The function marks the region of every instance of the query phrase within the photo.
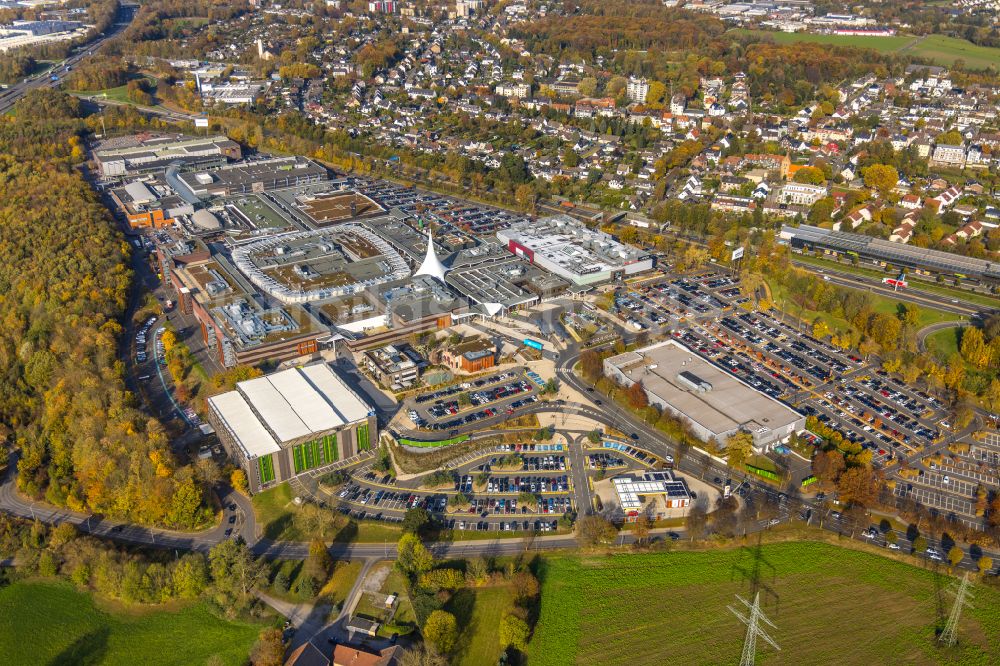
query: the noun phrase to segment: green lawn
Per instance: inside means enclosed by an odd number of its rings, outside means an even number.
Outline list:
[[[85,96],[92,96],[105,95],[108,100],[125,104],[131,104],[131,100],[129,100],[128,95],[127,86],[125,85],[103,90],[85,91],[70,91],[70,94]]]
[[[885,54],[894,53],[915,41],[916,37],[899,35],[884,37],[879,37],[848,35],[839,35],[777,32],[762,30],[737,29],[730,32],[736,33],[761,35],[771,38],[776,44],[791,44],[806,41],[845,47],[866,48]]]
[[[83,91],[70,91],[70,94],[85,96],[90,96],[105,95],[108,100],[124,104],[132,104],[133,102],[129,99],[127,85],[118,86],[118,87],[101,90]],[[148,77],[138,77],[143,78],[155,85],[156,81]]]
[[[362,568],[362,561],[337,561],[332,574],[320,592],[320,596],[339,607],[345,602]]]
[[[918,329],[935,323],[955,321],[957,315],[919,305],[918,303],[919,313],[917,325]],[[877,312],[894,315],[899,314],[899,307],[904,302],[885,297],[874,294],[873,301],[873,309]]]
[[[954,354],[958,353],[961,331],[959,327],[941,330],[929,335],[925,338],[926,348],[941,362],[946,362]]]
[[[72,664],[133,665],[202,665],[215,655],[220,659],[219,663],[240,666],[246,663],[251,648],[260,630],[260,626],[222,621],[201,605],[190,606],[178,611],[149,610],[143,609],[135,614],[104,612],[96,607],[91,596],[63,583],[37,582],[18,582],[0,591],[0,662],[10,664],[68,665]]]
[[[958,59],[964,60],[968,68],[983,69],[1000,64],[1000,49],[975,45],[968,41],[940,35],[929,35],[923,38],[909,35],[900,35],[884,37],[849,35],[838,35],[737,30],[732,32],[752,33],[769,37],[779,44],[788,44],[808,41],[818,43],[839,46],[871,49],[882,54],[898,54],[918,58],[930,59],[937,65],[950,66]]]
[[[455,615],[461,632],[454,654],[457,656],[453,662],[459,666],[478,666],[497,663],[501,653],[498,637],[498,629],[503,613],[513,607],[513,596],[509,587],[486,587],[460,589],[445,606],[445,610]]]
[[[734,595],[748,596],[750,585],[740,572],[752,570],[754,558],[748,550],[615,555],[602,557],[546,556],[541,564],[541,613],[529,649],[530,666],[553,664],[738,664],[745,628],[725,607],[738,603]],[[781,647],[780,653],[758,642],[758,663],[777,664],[996,664],[1000,658],[1000,592],[977,585],[975,607],[961,616],[959,647],[945,651],[935,645],[935,629],[943,625],[936,599],[952,578],[872,554],[811,542],[791,542],[762,547],[761,581],[774,593],[762,596],[764,611],[777,627],[768,631]],[[947,612],[950,597],[942,596],[943,612]]]
[[[1000,49],[978,46],[968,41],[941,35],[930,35],[923,40],[911,51],[906,51],[918,56],[932,59],[935,63],[950,66],[957,60],[964,60],[967,67],[977,69],[984,69],[991,66],[996,67],[1000,64]]]
[[[291,488],[288,483],[283,483],[275,487],[256,494],[252,499],[256,520],[261,526],[264,536],[271,539],[301,541],[307,540],[307,535],[301,534],[294,524],[294,514],[296,508]]]

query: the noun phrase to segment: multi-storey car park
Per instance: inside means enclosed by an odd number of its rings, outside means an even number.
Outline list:
[[[318,469],[371,448],[377,443],[377,425],[373,408],[361,398],[325,363],[292,368],[238,383],[235,390],[208,398],[208,419],[228,452],[246,473],[252,491],[256,492],[308,471]]]
[[[154,135],[150,136],[117,137],[104,140],[94,148],[94,159],[101,175],[107,178],[161,171],[171,164],[184,164],[190,167],[212,168],[222,166],[230,160],[239,160],[242,155],[240,145],[223,135],[204,137],[189,137],[181,135]]]

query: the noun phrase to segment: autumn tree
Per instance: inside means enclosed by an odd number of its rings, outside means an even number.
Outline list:
[[[320,539],[315,538],[310,542],[308,555],[304,564],[303,571],[304,575],[308,576],[314,579],[317,583],[321,583],[326,580],[333,563],[328,550],[324,542]]]
[[[650,81],[648,87],[645,102],[650,109],[657,110],[662,109],[669,100],[665,99],[667,95],[667,87],[661,81]]]
[[[167,353],[171,352],[175,347],[177,343],[177,334],[172,330],[168,329],[164,331],[161,337],[161,341],[163,345],[163,350]]]
[[[888,195],[895,187],[899,180],[899,176],[896,168],[890,165],[882,164],[873,164],[862,169],[862,175],[865,185],[870,188],[877,190],[883,197]]]
[[[953,545],[947,555],[951,568],[957,567],[965,557],[964,551],[957,545]]]
[[[578,534],[582,542],[588,546],[595,546],[599,544],[613,542],[617,535],[617,530],[611,522],[604,518],[598,515],[591,514],[583,517],[577,523]]]
[[[841,474],[838,480],[838,487],[839,499],[845,503],[855,503],[868,507],[873,504],[877,496],[877,480],[871,468],[867,466],[855,466],[849,468]]]
[[[263,629],[253,647],[250,658],[251,666],[282,666],[284,660],[285,646],[281,629],[272,627]]]
[[[737,467],[741,466],[749,459],[753,452],[753,437],[751,433],[741,430],[730,436],[726,441],[725,450],[727,462],[730,466]]]
[[[587,350],[580,356],[581,369],[585,377],[592,382],[603,376],[603,361],[599,353],[593,350]]]
[[[501,648],[505,649],[511,647],[521,651],[526,649],[530,633],[530,629],[526,621],[517,615],[509,612],[502,617],[499,628],[499,640]]]
[[[649,537],[652,523],[646,511],[641,511],[634,524],[633,531],[637,544],[641,545],[645,544]]]
[[[705,536],[707,525],[707,513],[703,505],[699,502],[695,502],[690,508],[685,519],[685,527],[688,535],[692,541],[700,539]]]
[[[249,605],[254,588],[265,586],[267,579],[267,565],[261,560],[256,559],[242,540],[227,539],[214,546],[209,553],[209,568],[214,585],[215,597],[218,606],[225,609],[231,614],[236,614]]]
[[[969,326],[962,330],[961,339],[960,352],[963,359],[970,364],[979,369],[985,369],[990,363],[992,355],[989,347],[985,342],[982,331],[978,328]]]
[[[826,181],[822,170],[812,166],[804,166],[796,171],[793,180],[798,183],[821,185]]]
[[[401,656],[400,661],[400,666],[448,666],[448,662],[447,658],[435,652],[433,648],[424,644],[418,644],[406,650]]]
[[[423,628],[422,633],[424,637],[439,653],[448,654],[454,649],[458,637],[457,622],[455,616],[443,610],[435,610],[429,616]]]
[[[515,602],[521,604],[529,602],[537,597],[540,591],[540,586],[537,578],[527,571],[521,571],[514,574],[510,580]]]
[[[234,489],[244,495],[248,495],[249,491],[248,483],[246,474],[244,470],[237,468],[232,473],[230,477],[230,483]]]
[[[647,396],[641,381],[632,384],[627,390],[627,397],[629,405],[634,409],[641,409],[647,407],[649,403]]]
[[[397,557],[396,564],[399,569],[410,576],[416,576],[430,570],[433,565],[433,557],[415,534],[407,533],[402,536],[397,545]]]

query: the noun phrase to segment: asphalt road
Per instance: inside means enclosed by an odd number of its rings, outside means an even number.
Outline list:
[[[957,299],[919,290],[919,283],[912,282],[910,287],[897,290],[882,284],[879,280],[847,272],[843,272],[828,268],[818,269],[807,264],[795,264],[826,276],[829,282],[842,286],[870,291],[876,294],[958,315],[969,317],[985,316],[997,312],[995,308],[970,303]]]
[[[98,50],[110,39],[117,35],[130,23],[134,16],[134,9],[130,7],[121,7],[116,22],[105,35],[78,49],[77,53],[68,57],[61,63],[50,70],[12,85],[0,94],[0,114],[5,113],[12,107],[28,92],[35,89],[54,88],[60,85],[62,76],[67,70]],[[53,74],[59,77],[55,82],[50,78]]]

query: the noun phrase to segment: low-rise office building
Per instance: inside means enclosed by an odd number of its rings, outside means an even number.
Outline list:
[[[393,390],[400,390],[410,387],[418,381],[421,368],[426,363],[409,345],[386,345],[385,347],[369,350],[363,353],[364,365],[378,380],[382,385]]]

